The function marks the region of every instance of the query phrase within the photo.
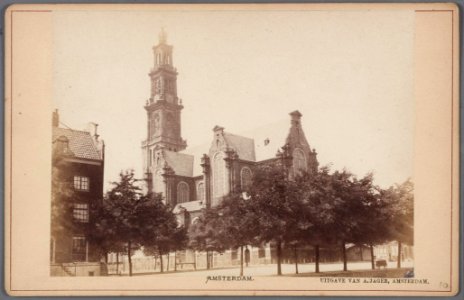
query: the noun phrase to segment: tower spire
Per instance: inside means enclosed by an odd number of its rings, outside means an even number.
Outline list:
[[[166,44],[167,40],[167,34],[164,29],[164,27],[162,27],[160,32],[159,35],[159,44]]]
[[[151,83],[150,97],[147,101],[145,107],[147,114],[148,127],[147,142],[149,146],[146,151],[152,151],[157,147],[161,147],[173,151],[180,151],[186,148],[186,142],[181,137],[181,111],[183,107],[180,100],[177,95],[177,72],[173,65],[172,54],[173,56],[173,47],[167,44],[167,36],[163,27],[159,34],[159,44],[153,47],[154,61],[154,65],[149,74]],[[148,156],[148,158],[154,155]]]

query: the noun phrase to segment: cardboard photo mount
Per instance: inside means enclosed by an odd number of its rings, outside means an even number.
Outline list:
[[[459,10],[456,4],[418,4],[132,4],[102,4],[12,5],[5,12],[5,272],[5,288],[8,294],[18,296],[75,295],[285,295],[445,296],[456,295],[459,287],[459,142],[459,21]],[[341,14],[382,12],[411,14],[414,19],[412,40],[414,111],[413,171],[415,211],[414,280],[397,283],[385,283],[367,280],[355,284],[348,281],[324,282],[319,277],[253,276],[253,281],[207,281],[205,276],[197,276],[192,272],[175,278],[162,275],[125,277],[50,277],[50,244],[51,144],[51,136],[50,115],[54,108],[54,68],[67,70],[66,62],[56,67],[56,18],[65,13],[93,13],[129,15],[141,11],[158,16],[178,11],[208,16],[212,14],[250,14],[249,24],[242,24],[243,29],[253,25],[253,14],[287,14],[293,11],[304,14],[318,11]],[[126,32],[119,32],[123,39]]]

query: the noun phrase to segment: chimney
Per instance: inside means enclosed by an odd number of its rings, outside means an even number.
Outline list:
[[[59,116],[58,109],[56,109],[52,114],[52,126],[55,127],[59,127]]]
[[[97,130],[99,125],[93,122],[89,122],[87,128],[87,130],[95,141],[97,141],[99,136]]]
[[[298,127],[300,124],[300,120],[302,116],[302,114],[297,110],[290,113],[291,119],[291,124]]]
[[[223,134],[224,129],[225,128],[217,125],[213,128],[213,131],[216,135]]]

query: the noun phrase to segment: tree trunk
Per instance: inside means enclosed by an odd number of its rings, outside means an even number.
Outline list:
[[[401,257],[402,253],[401,252],[402,248],[402,244],[401,241],[398,241],[398,253],[397,264],[397,268],[401,268]]]
[[[370,244],[370,248],[371,260],[371,267],[373,271],[375,268],[375,260],[374,253],[373,244]]]
[[[206,267],[208,271],[211,267],[210,264],[210,262],[209,252],[207,249],[206,254]]]
[[[163,259],[163,255],[160,251],[159,253],[160,259],[160,272],[162,273],[164,272]]]
[[[116,252],[116,275],[119,275],[119,252]]]
[[[214,260],[213,259],[214,251],[210,252],[209,258],[210,260],[210,267],[211,269],[214,268],[214,263],[213,265]]]
[[[177,251],[174,251],[174,271],[177,271]]]
[[[197,259],[196,254],[196,250],[194,250],[194,270],[196,270],[196,261]]]
[[[362,262],[363,260],[363,245],[358,246],[360,247],[360,258]]]
[[[298,251],[296,247],[294,247],[294,251],[295,267],[295,273],[298,274],[299,274],[298,269]]]
[[[320,247],[321,246],[317,245],[315,247],[315,272],[318,273],[320,272],[319,266],[320,258]]]
[[[346,250],[345,241],[342,242],[342,247],[343,263],[343,271],[347,271],[347,259]]]
[[[131,251],[131,241],[129,241],[128,244],[128,255],[129,271],[129,276],[132,276],[132,265],[131,254],[132,256]]]
[[[101,267],[101,275],[107,276],[109,275],[108,262],[108,251],[104,250],[103,256],[104,260],[104,266]]]
[[[282,252],[281,245],[281,241],[279,240],[278,239],[276,247],[277,261],[277,275],[282,275],[281,266],[281,250]]]
[[[240,276],[243,276],[243,246],[241,246],[240,249]]]
[[[167,258],[167,271],[169,271],[170,261],[170,254],[168,251]]]

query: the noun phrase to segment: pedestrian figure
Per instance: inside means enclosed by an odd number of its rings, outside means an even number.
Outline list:
[[[246,247],[245,252],[245,259],[246,267],[248,267],[248,263],[250,262],[250,249],[249,251],[248,247]]]

